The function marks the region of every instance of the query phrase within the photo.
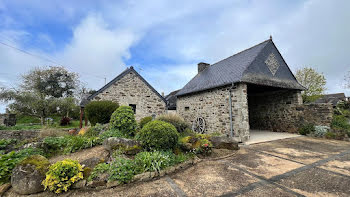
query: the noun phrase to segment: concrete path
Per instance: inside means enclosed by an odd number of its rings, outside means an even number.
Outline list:
[[[63,195],[64,196],[147,196],[255,196],[259,197],[270,196],[350,196],[350,143],[348,142],[319,139],[304,137],[298,137],[251,145],[242,147],[234,156],[225,159],[213,161],[203,161],[188,169],[178,173],[148,182],[127,185],[123,187],[100,190],[78,191],[72,191]],[[33,196],[55,196],[54,194],[48,193],[43,193]],[[5,196],[15,196],[13,193],[9,192]]]
[[[246,142],[243,144],[247,145],[259,143],[266,142],[283,139],[291,138],[296,137],[300,137],[301,135],[289,133],[283,132],[274,132],[263,130],[250,130],[250,139]]]

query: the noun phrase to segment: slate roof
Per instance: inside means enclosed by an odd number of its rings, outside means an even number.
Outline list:
[[[176,110],[176,103],[177,99],[176,95],[178,91],[179,92],[181,90],[178,90],[174,91],[170,93],[166,96],[165,97],[165,98],[167,102],[167,106],[168,110]]]
[[[328,94],[324,95],[316,100],[315,103],[332,103],[333,106],[336,106],[339,101],[346,101],[346,98],[344,93],[338,93],[334,94]]]
[[[89,99],[88,101],[89,96],[91,96],[91,94],[84,94],[82,97],[82,99],[80,103],[80,107],[85,107],[85,105],[89,103]]]
[[[299,84],[291,71],[271,39],[270,39],[238,53],[216,63],[199,73],[178,92],[176,96],[180,96],[219,87],[225,86],[234,83],[243,82],[261,85],[292,89],[304,90],[305,88]],[[279,64],[279,66],[275,74],[272,74],[265,62],[267,58],[272,52]]]
[[[130,73],[131,72],[135,73],[150,89],[162,100],[166,103],[166,102],[165,98],[158,93],[141,75],[131,66],[132,67],[128,68],[112,80],[100,89],[95,93],[87,98],[88,101],[90,101],[96,96],[105,90],[118,81],[126,75]],[[84,104],[87,104],[86,100]]]

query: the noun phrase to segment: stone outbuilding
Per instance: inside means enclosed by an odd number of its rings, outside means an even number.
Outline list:
[[[81,101],[82,112],[84,107],[87,103],[91,101],[108,100],[116,102],[120,105],[124,105],[132,107],[134,111],[136,120],[139,120],[144,117],[149,116],[158,115],[166,113],[166,101],[142,76],[132,67],[128,68],[115,78],[100,89],[95,93],[85,99]]]
[[[343,102],[348,100],[347,99],[344,93],[336,93],[334,94],[327,94],[323,95],[314,102],[317,103],[331,103],[333,106],[334,108],[339,102]]]
[[[193,125],[193,129],[198,132],[209,133],[217,132],[229,135],[242,142],[247,141],[250,136],[250,129],[292,132],[296,132],[298,125],[305,121],[304,116],[305,113],[316,114],[321,113],[319,123],[325,125],[329,125],[331,118],[329,105],[313,106],[304,106],[302,103],[301,91],[305,89],[302,85],[300,85],[275,45],[271,38],[263,42],[211,65],[206,63],[198,63],[198,74],[192,79],[176,94],[177,98],[177,102],[176,109],[178,114],[184,117],[187,122]]]

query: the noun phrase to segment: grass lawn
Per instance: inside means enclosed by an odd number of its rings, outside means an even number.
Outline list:
[[[4,126],[0,126],[0,130],[36,130],[44,128],[78,128],[79,126],[79,122],[78,120],[74,120],[68,125],[64,126],[60,126],[58,122],[56,122],[51,125],[44,125],[44,126],[37,123],[36,123],[33,125],[31,125],[27,123],[19,123],[14,126],[8,127]]]

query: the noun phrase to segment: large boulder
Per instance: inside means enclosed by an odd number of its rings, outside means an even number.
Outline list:
[[[130,139],[114,137],[112,137],[105,140],[104,140],[103,144],[105,148],[106,149],[111,152],[114,150],[118,149],[122,150],[125,154],[132,155],[136,154],[142,150],[141,144],[138,141]]]
[[[212,143],[214,148],[219,149],[237,150],[239,149],[238,144],[234,139],[224,136],[212,136],[210,139],[210,140]]]
[[[19,194],[25,195],[32,194],[44,191],[44,186],[40,183],[45,179],[46,173],[48,169],[50,164],[49,160],[44,157],[40,155],[34,155],[27,158],[18,164],[14,169],[12,173],[11,180],[11,184],[13,188],[14,191]]]
[[[82,165],[84,165],[84,167],[87,167],[92,169],[95,168],[96,165],[105,161],[105,159],[103,159],[96,157],[91,157],[93,158],[89,158],[79,163]]]

